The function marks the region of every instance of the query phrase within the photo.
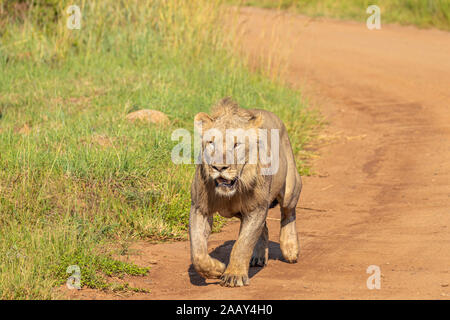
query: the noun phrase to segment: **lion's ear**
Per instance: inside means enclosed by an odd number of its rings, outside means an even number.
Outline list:
[[[202,128],[210,124],[213,120],[209,115],[203,112],[199,112],[194,118],[194,126],[197,131],[201,134],[203,130]]]
[[[248,122],[250,122],[250,126],[254,128],[260,128],[262,125],[264,121],[262,114],[257,114]]]

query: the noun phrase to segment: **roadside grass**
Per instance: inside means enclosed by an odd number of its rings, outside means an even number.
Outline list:
[[[78,265],[81,271],[81,286],[106,290],[140,290],[126,285],[117,285],[108,280],[109,276],[144,275],[150,269],[115,260],[114,255],[127,254],[120,244],[139,239],[157,241],[186,239],[190,204],[190,185],[195,165],[174,165],[171,160],[171,150],[179,141],[171,141],[171,133],[179,127],[193,131],[193,116],[200,111],[208,111],[211,104],[226,96],[231,96],[243,106],[263,108],[274,111],[286,122],[302,174],[308,174],[309,169],[301,151],[310,141],[320,120],[305,107],[300,93],[292,90],[276,79],[269,79],[261,72],[250,72],[245,59],[235,53],[236,34],[222,31],[222,1],[137,1],[118,2],[111,0],[82,2],[82,30],[67,30],[65,9],[70,3],[66,1],[48,1],[56,17],[47,22],[42,20],[45,1],[40,0],[27,12],[23,21],[12,14],[0,17],[0,63],[0,299],[49,299],[62,297],[54,287],[64,284],[71,274],[65,273],[69,265]],[[160,110],[169,116],[171,122],[162,126],[128,122],[125,118],[129,112],[144,108]],[[217,218],[214,231],[219,231],[225,220]]]
[[[322,16],[331,17],[341,19],[351,19],[365,23],[369,15],[366,12],[367,7],[371,5],[378,5],[381,10],[381,23],[398,23],[404,25],[415,25],[419,27],[426,28],[434,27],[445,30],[450,30],[450,1],[446,0],[386,0],[380,1],[358,0],[342,0],[338,1],[330,0],[229,0],[230,3],[267,8],[274,8],[290,10],[315,17]]]

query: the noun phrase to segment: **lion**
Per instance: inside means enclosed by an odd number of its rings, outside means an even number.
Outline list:
[[[296,207],[302,188],[301,178],[296,168],[294,156],[286,128],[280,119],[274,114],[265,110],[240,108],[231,98],[224,98],[214,107],[211,115],[201,112],[196,115],[194,119],[197,130],[202,138],[202,152],[200,161],[197,165],[191,188],[191,205],[189,223],[191,261],[196,271],[205,278],[220,278],[221,286],[234,287],[249,285],[248,271],[250,266],[266,266],[268,261],[268,231],[266,220],[269,208],[280,205],[281,213],[280,247],[284,259],[290,263],[297,263],[299,251],[299,244],[296,226]],[[260,173],[264,166],[259,159],[250,162],[250,143],[244,144],[233,140],[234,144],[226,143],[205,134],[212,131],[224,137],[228,129],[255,130],[264,130],[279,133],[278,167],[270,174]],[[227,218],[236,217],[241,220],[239,235],[232,249],[228,266],[211,256],[207,252],[207,242],[212,228],[213,216],[216,212]],[[237,149],[245,150],[244,156],[238,161],[216,161],[205,155],[213,155],[220,146],[226,155],[233,153],[233,160],[237,159]],[[255,143],[265,151],[275,153],[271,143],[263,144],[259,136]]]

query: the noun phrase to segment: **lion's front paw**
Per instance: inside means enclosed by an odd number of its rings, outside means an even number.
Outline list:
[[[221,269],[212,269],[210,270],[206,270],[198,271],[198,272],[203,278],[208,279],[219,279],[223,272],[222,273]]]
[[[221,282],[219,283],[223,286],[230,287],[238,287],[245,286],[249,285],[249,279],[247,274],[233,274],[225,272],[220,278]]]
[[[207,279],[216,279],[220,277],[224,272],[226,268],[225,264],[224,264],[218,260],[210,257],[211,256],[205,256],[207,257],[203,257],[197,258],[195,259],[194,266],[197,272],[203,277]]]

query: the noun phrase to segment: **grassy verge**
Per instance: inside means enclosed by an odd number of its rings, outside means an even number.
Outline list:
[[[397,23],[405,25],[414,25],[425,28],[433,27],[445,30],[450,30],[450,1],[446,0],[386,0],[380,1],[358,0],[342,0],[338,1],[330,0],[231,0],[230,2],[236,4],[242,4],[267,8],[272,8],[287,9],[304,14],[312,16],[323,16],[344,19],[350,19],[365,22],[369,16],[366,12],[368,5],[378,5],[381,10],[381,21],[388,23]]]
[[[8,8],[9,2],[0,2],[0,184],[0,299],[47,299],[59,297],[53,287],[65,283],[70,274],[65,273],[69,265],[79,265],[81,273],[81,285],[101,289],[128,289],[110,285],[106,278],[111,275],[144,275],[149,269],[118,262],[111,257],[121,252],[105,248],[117,247],[136,239],[158,240],[185,239],[190,205],[189,185],[194,171],[194,165],[176,165],[171,162],[171,148],[179,142],[171,141],[171,132],[177,128],[193,129],[193,116],[200,111],[207,111],[212,103],[225,96],[233,96],[242,106],[265,108],[277,112],[287,123],[297,154],[308,141],[317,120],[305,109],[300,94],[257,72],[250,72],[243,59],[233,54],[234,36],[221,30],[221,1],[112,1],[81,1],[81,30],[71,30],[66,27],[68,1],[40,1],[29,7]],[[170,124],[154,125],[127,122],[126,114],[142,107],[164,111],[170,117]],[[309,170],[299,156],[299,169],[305,174]]]

